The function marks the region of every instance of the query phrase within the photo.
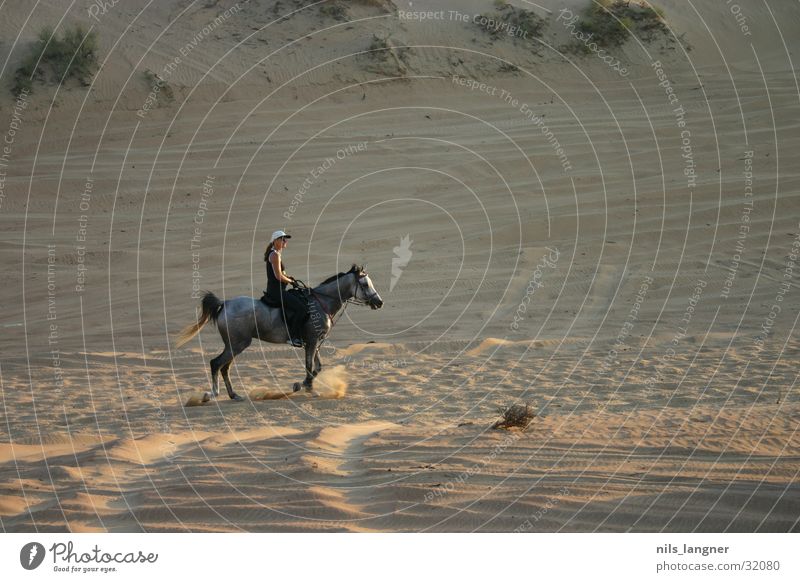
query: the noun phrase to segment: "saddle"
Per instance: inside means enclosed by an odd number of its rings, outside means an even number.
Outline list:
[[[273,300],[268,297],[266,291],[264,291],[260,300],[268,307],[277,308],[281,308],[281,303]]]
[[[281,310],[281,315],[283,316],[282,304],[280,300],[274,300],[268,297],[265,289],[260,300],[268,307],[277,308]],[[310,289],[290,289],[285,292],[295,294],[302,298],[305,304],[307,305],[310,294]],[[302,314],[304,319],[308,314],[308,309],[306,309],[305,313]]]

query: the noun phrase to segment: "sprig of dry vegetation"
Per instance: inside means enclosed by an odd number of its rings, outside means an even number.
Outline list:
[[[521,428],[525,430],[532,421],[537,416],[530,404],[513,404],[505,408],[500,408],[499,411],[503,417],[492,425],[493,429]]]
[[[165,103],[170,103],[174,102],[174,91],[170,85],[156,73],[149,69],[145,69],[143,75],[147,83],[149,89],[156,94],[158,99],[163,98]]]
[[[412,51],[402,43],[388,36],[381,36],[373,34],[366,48],[366,52],[360,56],[365,70],[375,73],[403,77],[407,74],[409,67],[409,58]]]

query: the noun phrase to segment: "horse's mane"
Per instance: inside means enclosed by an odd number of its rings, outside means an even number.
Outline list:
[[[320,283],[320,285],[324,285],[340,278],[354,272],[361,272],[364,268],[354,263],[351,267],[349,271],[339,273],[329,277]]]

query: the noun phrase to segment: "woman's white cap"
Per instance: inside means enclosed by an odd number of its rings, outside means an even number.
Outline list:
[[[287,235],[283,230],[276,230],[278,231],[273,232],[270,243],[271,242],[273,242],[277,239],[283,237],[288,238],[286,239],[291,238],[291,235]]]

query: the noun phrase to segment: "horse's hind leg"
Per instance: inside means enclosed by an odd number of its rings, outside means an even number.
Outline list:
[[[220,367],[223,379],[225,383],[228,394],[231,399],[237,401],[245,400],[234,391],[228,373],[235,357],[244,351],[253,342],[251,337],[233,344],[230,359]]]
[[[233,358],[233,351],[230,346],[226,344],[226,347],[220,355],[210,361],[210,365],[212,380],[212,397],[216,398],[219,394],[218,381],[218,374],[221,368],[231,362]]]
[[[229,370],[233,363],[233,357],[229,362],[221,367],[221,374],[226,386],[227,391],[230,398],[238,401],[244,399],[234,392],[229,376]]]

